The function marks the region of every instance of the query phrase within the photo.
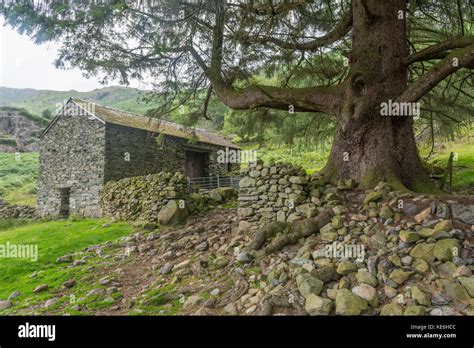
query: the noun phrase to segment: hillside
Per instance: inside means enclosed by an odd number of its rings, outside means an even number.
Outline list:
[[[48,124],[49,120],[39,116],[33,115],[24,109],[9,107],[0,107],[0,152],[26,152],[37,151],[37,140],[44,127]]]
[[[49,110],[52,114],[57,108],[57,104],[64,102],[72,96],[83,99],[89,100],[96,103],[122,110],[143,113],[152,107],[139,100],[144,92],[137,89],[124,87],[107,87],[86,92],[79,92],[74,90],[68,91],[39,90],[33,89],[21,89],[4,87],[0,87],[0,106],[9,106],[23,108],[29,112],[36,115],[41,115],[44,110]]]

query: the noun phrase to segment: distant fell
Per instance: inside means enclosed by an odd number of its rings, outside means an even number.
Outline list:
[[[117,87],[106,87],[86,92],[81,92],[73,90],[67,91],[39,90],[27,88],[23,89],[4,87],[0,87],[0,107],[5,106],[22,108],[35,115],[43,115],[44,110],[49,110],[49,113],[54,114],[57,108],[57,105],[66,101],[71,97],[79,98],[122,110],[143,114],[149,109],[153,108],[152,104],[147,104],[141,100],[145,92],[134,88],[115,86]]]

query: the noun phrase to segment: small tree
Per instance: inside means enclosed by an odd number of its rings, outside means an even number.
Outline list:
[[[52,116],[52,112],[48,109],[44,109],[42,112],[42,117],[47,119],[51,119],[53,115]]]

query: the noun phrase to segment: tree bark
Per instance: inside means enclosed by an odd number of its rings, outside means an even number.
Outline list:
[[[412,128],[413,120],[411,116],[381,116],[381,104],[396,100],[407,88],[408,72],[403,62],[408,55],[405,33],[406,0],[383,1],[373,0],[354,0],[352,4],[353,20],[353,45],[349,60],[349,73],[345,83],[345,99],[340,111],[336,115],[338,123],[329,160],[323,172],[333,180],[354,178],[362,188],[372,187],[382,180],[389,182],[396,189],[421,191],[432,190],[428,176],[424,171],[416,145]]]

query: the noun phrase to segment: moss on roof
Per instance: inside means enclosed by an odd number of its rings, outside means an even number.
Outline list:
[[[72,99],[73,102],[100,119],[106,123],[116,124],[133,128],[141,129],[187,139],[191,139],[206,143],[235,148],[239,147],[223,137],[200,128],[189,128],[182,125],[163,120],[156,119],[136,114],[131,112],[123,111],[89,102],[78,99]]]

